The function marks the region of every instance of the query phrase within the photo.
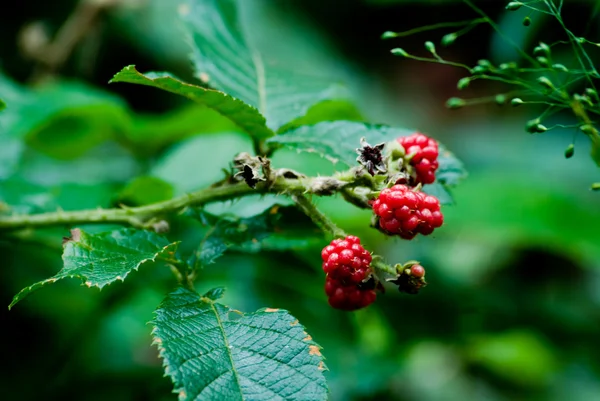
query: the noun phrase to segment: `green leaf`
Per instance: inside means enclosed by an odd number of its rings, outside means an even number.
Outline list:
[[[151,176],[137,176],[122,189],[117,198],[116,203],[125,204],[129,206],[138,206],[162,201],[170,199],[174,196],[174,190],[172,185],[159,178]]]
[[[195,136],[175,144],[162,154],[150,170],[149,174],[159,178],[173,185],[177,194],[195,191],[201,188],[211,185],[215,182],[221,180],[225,177],[224,171],[231,169],[230,162],[239,152],[252,152],[252,144],[250,138],[245,134],[234,132],[223,131],[218,133]]]
[[[438,157],[439,167],[436,173],[436,180],[441,184],[445,186],[452,186],[456,185],[467,176],[467,173],[462,162],[451,152],[447,150],[445,146],[439,143],[439,155]]]
[[[552,352],[552,347],[548,344],[534,332],[523,330],[513,330],[495,334],[488,334],[474,338],[467,350],[467,355],[471,361],[486,368],[495,374],[507,380],[523,386],[539,386],[549,382],[558,370],[558,364],[555,356]]]
[[[253,107],[220,91],[212,90],[183,82],[168,73],[154,72],[143,74],[137,71],[133,65],[126,67],[114,76],[109,83],[124,82],[149,86],[161,89],[176,94],[184,96],[191,100],[214,110],[234,123],[245,132],[255,138],[267,138],[275,134],[266,126],[265,118]]]
[[[342,120],[349,121],[364,121],[364,118],[356,106],[352,102],[345,100],[326,100],[311,107],[304,116],[298,118],[281,127],[278,131],[279,134],[304,125],[314,125],[321,122]]]
[[[19,85],[0,75],[0,93],[4,94],[11,105],[0,117],[0,141],[4,135],[8,140],[25,139],[29,146],[43,153],[59,159],[73,159],[83,154],[100,143],[127,130],[129,122],[126,104],[116,96],[75,81],[60,81],[44,85],[33,90]]]
[[[379,143],[391,141],[401,136],[411,135],[414,131],[385,126],[345,121],[335,121],[333,122],[323,122],[310,126],[302,126],[269,139],[267,143],[279,146],[285,146],[300,151],[316,153],[334,163],[341,163],[349,167],[357,165],[356,159],[357,155],[356,149],[360,147],[360,138],[365,137],[367,141],[373,145]]]
[[[172,144],[198,134],[242,131],[233,122],[209,107],[191,104],[187,107],[183,107],[173,111],[159,114],[146,114],[134,116],[131,130],[125,133],[125,138],[134,152],[144,155],[153,155]]]
[[[254,106],[267,118],[268,125],[274,130],[291,121],[304,115],[311,106],[323,100],[346,98],[348,93],[331,77],[327,77],[304,70],[299,71],[291,66],[282,66],[282,60],[272,61],[267,59],[255,48],[249,44],[239,17],[238,8],[239,3],[235,0],[188,0],[186,7],[182,8],[182,16],[189,35],[193,51],[192,56],[197,76],[206,83]]]
[[[156,316],[152,323],[154,340],[164,361],[165,372],[173,381],[180,400],[204,400],[219,401],[276,399],[281,400],[309,400],[314,401],[327,399],[327,386],[323,372],[326,368],[319,347],[294,317],[284,310],[267,308],[246,314],[236,311],[187,289],[179,288],[166,297],[156,311]]]
[[[230,248],[245,252],[257,252],[261,250],[285,250],[306,248],[316,241],[322,241],[323,235],[321,230],[304,214],[294,206],[284,206],[276,204],[266,209],[261,213],[247,218],[226,215],[216,216],[199,209],[190,209],[187,214],[212,227],[189,261],[190,265],[203,267],[213,263]]]
[[[4,204],[4,210],[10,214],[29,214],[47,212],[53,212],[58,209],[67,211],[74,210],[91,209],[110,206],[110,202],[113,189],[111,185],[99,184],[94,185],[74,184],[70,183],[54,186],[45,186],[37,185],[19,178],[12,178],[7,180],[0,181],[0,204]]]
[[[127,228],[116,231],[92,235],[77,229],[71,230],[72,236],[65,244],[62,257],[64,264],[63,268],[54,276],[25,288],[16,295],[9,306],[9,309],[24,298],[30,293],[46,285],[67,277],[81,279],[86,286],[101,288],[118,280],[123,281],[130,272],[137,269],[146,262],[154,261],[158,258],[172,258],[179,243],[169,243],[167,239],[153,232]]]

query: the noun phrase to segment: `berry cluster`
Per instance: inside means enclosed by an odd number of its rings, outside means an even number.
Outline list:
[[[417,233],[428,235],[443,224],[443,216],[440,210],[440,204],[437,198],[418,191],[414,191],[403,185],[394,185],[393,187],[382,190],[378,198],[372,204],[373,210],[378,219],[378,227],[384,232],[392,235],[396,234],[405,239],[413,239]]]
[[[372,258],[370,253],[363,248],[358,237],[354,236],[348,236],[344,239],[335,239],[322,250],[323,269],[326,274],[325,292],[329,298],[329,304],[336,309],[351,311],[365,307],[375,301],[374,281],[371,277],[372,271],[370,265]]]
[[[415,183],[430,184],[435,181],[435,172],[439,166],[437,159],[439,154],[438,145],[435,140],[420,133],[416,133],[409,136],[396,139],[403,147],[407,155],[414,154],[409,163],[415,168]]]

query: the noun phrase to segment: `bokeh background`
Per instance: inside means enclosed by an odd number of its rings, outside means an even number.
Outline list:
[[[355,0],[242,0],[247,28],[271,55],[337,74],[356,93],[356,108],[343,106],[339,116],[419,130],[439,139],[463,161],[470,175],[453,192],[456,204],[443,208],[447,223],[432,236],[408,242],[386,238],[368,227],[369,215],[337,199],[320,199],[317,204],[347,230],[360,236],[369,248],[397,262],[418,258],[427,269],[429,286],[415,297],[390,289],[366,310],[347,314],[327,307],[318,252],[327,240],[316,241],[313,248],[292,252],[270,252],[253,255],[230,253],[202,272],[197,284],[199,292],[220,284],[229,288],[223,302],[245,312],[268,306],[289,309],[325,349],[332,400],[404,400],[409,401],[502,400],[600,400],[600,195],[587,190],[600,173],[589,157],[587,137],[575,135],[575,157],[567,161],[562,154],[576,132],[558,129],[537,136],[524,133],[524,122],[539,115],[541,109],[501,107],[493,103],[450,111],[443,106],[449,96],[482,97],[504,92],[506,87],[478,82],[459,94],[455,83],[465,73],[457,68],[402,59],[389,54],[394,46],[425,57],[424,40],[439,41],[451,28],[382,42],[379,35],[386,30],[401,31],[429,24],[475,18],[476,14],[461,1]],[[106,206],[119,202],[134,204],[195,190],[219,179],[235,152],[252,149],[248,138],[184,100],[151,88],[106,82],[123,67],[134,63],[140,71],[168,71],[194,82],[175,0],[119,0],[87,21],[85,7],[102,2],[12,0],[0,15],[0,97],[9,103],[0,132],[0,199],[26,212]],[[6,400],[174,400],[149,334],[152,311],[175,284],[167,268],[144,267],[123,284],[115,284],[99,292],[67,280],[35,293],[11,311],[0,311],[2,355],[1,393]],[[60,270],[61,237],[69,234],[66,227],[19,234],[19,238],[0,237],[0,303],[6,306],[21,288]],[[528,29],[521,23],[527,11],[505,12],[505,1],[475,1],[520,46],[529,51],[540,41],[562,40],[564,34],[551,17],[535,14]],[[489,27],[481,25],[439,54],[472,66],[483,57],[495,63],[520,60],[518,54]],[[565,22],[578,34],[599,42],[598,2],[569,0],[564,5]],[[81,35],[64,61],[49,60],[41,51],[79,8]],[[68,117],[30,133],[32,121],[62,102],[86,103],[87,96],[103,97],[104,105],[80,109],[87,122]],[[319,157],[281,150],[272,163],[310,174],[330,174],[335,168]],[[203,235],[202,227],[175,220],[170,237],[184,240],[184,249],[191,249]],[[235,202],[235,212],[247,216],[263,210],[273,199]],[[70,97],[47,86],[51,73],[68,85]],[[131,183],[140,174],[161,179],[150,191],[144,182]],[[575,63],[566,46],[554,55],[566,65]],[[554,121],[569,123],[569,115],[557,115]],[[232,204],[210,206],[215,212]],[[68,39],[53,54],[70,46]]]

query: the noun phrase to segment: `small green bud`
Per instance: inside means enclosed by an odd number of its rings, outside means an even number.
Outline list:
[[[600,189],[600,182],[598,183],[593,183],[591,186],[591,190],[595,191],[599,191]]]
[[[451,33],[442,37],[441,42],[442,45],[444,46],[448,46],[454,43],[458,37],[456,33]]]
[[[525,128],[528,133],[541,133],[547,131],[547,129],[544,125],[540,124],[540,120],[538,119],[534,119],[527,122]]]
[[[434,53],[436,52],[435,46],[433,42],[429,41],[426,41],[424,44],[425,47],[429,52]]]
[[[391,50],[391,53],[396,56],[408,57],[408,53],[404,50],[401,48],[395,48]]]
[[[527,27],[531,25],[531,18],[527,16],[527,17],[524,18],[522,22],[523,26]]]
[[[506,96],[502,94],[499,94],[495,96],[495,102],[500,106],[504,105],[506,102]]]
[[[517,68],[517,64],[514,62],[510,62],[508,63],[503,63],[499,65],[499,68],[502,70],[512,70]]]
[[[521,105],[525,103],[522,99],[518,98],[513,98],[511,101],[511,106],[516,107]]]
[[[470,83],[470,77],[464,77],[459,80],[457,84],[457,88],[460,90],[462,90],[468,87]]]
[[[544,87],[548,89],[554,90],[555,88],[551,81],[546,77],[542,76],[537,79],[537,82]]]
[[[386,31],[381,35],[381,39],[389,39],[397,37],[398,35],[397,33],[390,31]]]
[[[552,68],[558,71],[565,72],[569,72],[569,71],[566,66],[565,66],[562,64],[554,64],[553,63]]]
[[[486,59],[481,59],[477,61],[478,65],[486,68],[490,68],[492,65],[490,61]]]
[[[546,44],[542,42],[540,42],[540,44],[534,48],[533,53],[536,56],[543,56],[548,57],[551,53],[550,47]]]
[[[517,10],[523,6],[523,3],[521,2],[511,2],[506,6],[506,10],[510,11],[514,11]]]
[[[565,150],[565,158],[569,159],[570,158],[574,155],[574,144],[570,144]]]
[[[592,135],[597,134],[597,130],[590,124],[585,124],[580,127],[580,130],[586,134],[587,135]]]
[[[454,97],[449,99],[446,103],[446,107],[450,109],[458,109],[463,107],[466,105],[466,101],[464,99],[456,98],[458,97]]]
[[[549,60],[545,57],[544,57],[541,56],[536,58],[537,60],[542,66],[547,67],[550,65]]]
[[[486,73],[488,70],[488,68],[487,68],[480,65],[474,67],[470,70],[473,75],[482,74]]]

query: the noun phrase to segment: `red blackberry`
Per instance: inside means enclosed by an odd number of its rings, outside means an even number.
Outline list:
[[[365,279],[370,272],[371,254],[363,248],[358,237],[354,236],[348,236],[344,239],[335,239],[327,246],[322,250],[323,270],[332,278],[359,283]]]
[[[330,305],[335,308],[348,311],[359,309],[368,305],[375,300],[376,294],[369,278],[372,272],[370,265],[372,258],[370,253],[363,248],[358,237],[354,236],[347,236],[346,238],[334,240],[322,250],[323,269],[326,274],[325,291],[329,298]]]
[[[347,311],[356,310],[367,306],[374,302],[376,298],[376,293],[374,289],[364,288],[360,285],[354,284],[344,285],[343,281],[337,280],[327,275],[325,287],[325,291],[328,296],[328,303],[334,308]]]
[[[439,166],[437,159],[439,154],[438,144],[435,140],[420,133],[416,133],[412,135],[396,139],[404,148],[407,155],[413,154],[410,164],[415,168],[415,183],[430,184],[435,181],[435,172]]]
[[[428,235],[443,224],[443,216],[440,210],[440,204],[438,199],[432,196],[419,191],[414,191],[403,185],[394,185],[393,187],[382,190],[378,198],[374,201],[372,206],[374,212],[378,218],[378,227],[384,232],[392,235],[396,234],[403,238],[408,239],[414,238],[416,234],[420,233],[424,235]]]

